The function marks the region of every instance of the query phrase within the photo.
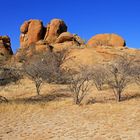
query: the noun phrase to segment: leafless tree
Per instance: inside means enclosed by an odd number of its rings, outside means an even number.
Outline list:
[[[69,56],[69,52],[71,52],[67,49],[63,49],[55,52],[52,52],[50,56],[49,55],[49,59],[47,55],[44,55],[43,62],[45,65],[46,63],[48,67],[48,64],[50,68],[48,69],[51,69],[51,74],[52,76],[50,78],[50,82],[65,84],[67,81],[67,73],[68,75],[66,67],[64,67],[64,64],[69,60],[73,58]]]
[[[139,86],[140,84],[140,59],[136,59],[135,64],[134,62],[133,73],[133,77],[135,81]]]
[[[22,77],[22,75],[19,69],[13,65],[10,65],[5,63],[1,63],[0,68],[0,85],[3,89],[6,85],[13,83],[18,84],[16,83],[20,83],[19,82]],[[8,101],[9,100],[5,97],[3,96],[0,96],[0,103],[7,103]]]
[[[117,100],[117,101],[121,101],[121,97],[122,93],[127,86],[132,82],[132,75],[133,71],[134,61],[133,57],[129,57],[131,56],[124,54],[126,55],[121,56],[117,56],[119,57],[114,61],[109,64],[106,69],[107,69],[108,73],[107,77],[107,81],[109,85],[112,89],[114,93]]]
[[[15,67],[9,66],[2,66],[4,67],[0,67],[0,85],[3,86],[8,85],[6,84],[13,83],[11,82],[17,83],[17,81],[18,81],[22,78],[22,74],[21,74],[20,70]]]
[[[41,86],[43,82],[52,83],[62,83],[66,80],[63,79],[65,78],[64,76],[66,72],[63,68],[62,70],[62,64],[65,62],[67,54],[67,51],[61,50],[63,51],[58,52],[54,52],[48,51],[44,53],[40,54],[37,54],[33,56],[30,60],[25,62],[23,66],[23,69],[26,75],[33,81],[34,81],[36,89],[37,95],[40,95],[40,92]]]
[[[136,74],[135,72],[135,79],[137,84],[140,85],[140,67],[137,67],[135,70]]]
[[[102,90],[103,89],[103,85],[106,83],[107,73],[105,67],[101,64],[97,64],[99,65],[95,65],[92,69],[91,67],[91,79],[95,85],[98,90]]]
[[[69,83],[69,88],[73,94],[74,102],[74,103],[79,105],[87,94],[90,89],[90,74],[88,70],[88,67],[86,66],[80,66],[79,69],[79,71],[70,70],[69,75],[70,76]]]
[[[34,82],[35,84],[37,95],[40,95],[40,89],[44,79],[47,80],[48,80],[49,70],[52,71],[49,69],[50,65],[48,65],[48,66],[44,64],[42,58],[39,56],[35,56],[33,57],[29,60],[30,61],[24,63],[23,66],[23,70],[26,76]]]

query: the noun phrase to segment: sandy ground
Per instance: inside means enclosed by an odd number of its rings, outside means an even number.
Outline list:
[[[128,95],[128,99],[122,102],[118,103],[114,100],[113,95],[110,90],[104,90],[99,93],[97,90],[91,91],[93,97],[96,101],[94,104],[77,106],[72,103],[72,98],[68,96],[63,96],[62,91],[66,93],[66,88],[61,86],[61,90],[58,90],[58,87],[54,85],[51,87],[46,86],[42,89],[42,93],[45,98],[43,101],[41,97],[41,99],[37,101],[33,102],[28,100],[26,102],[22,101],[23,97],[28,97],[35,95],[35,91],[34,87],[31,82],[23,81],[19,86],[15,85],[7,87],[1,90],[0,95],[5,95],[9,99],[16,100],[6,104],[0,104],[0,140],[140,140],[140,98],[139,87],[134,86],[130,86],[126,91],[124,95]],[[53,91],[57,89],[59,92],[54,96],[48,95],[49,91]]]

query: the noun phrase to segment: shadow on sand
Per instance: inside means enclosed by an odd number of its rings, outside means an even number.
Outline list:
[[[133,95],[129,95],[122,97],[121,101],[124,101],[134,99],[140,99],[140,93],[136,93]]]
[[[43,102],[58,101],[66,98],[70,98],[71,96],[71,95],[68,90],[62,89],[58,89],[60,90],[54,90],[45,95],[46,94],[40,95],[38,95],[27,98],[17,98],[13,100],[10,101],[13,102],[13,101],[17,103],[36,103]]]

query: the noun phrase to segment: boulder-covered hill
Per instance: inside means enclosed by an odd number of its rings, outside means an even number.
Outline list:
[[[62,48],[67,48],[71,50],[71,55],[74,55],[75,60],[79,63],[84,63],[89,64],[96,63],[104,61],[108,61],[117,56],[118,55],[126,53],[132,54],[136,54],[140,55],[140,50],[134,49],[130,49],[126,47],[126,41],[120,36],[116,34],[98,34],[94,36],[86,43],[76,34],[71,34],[73,33],[68,32],[68,28],[66,24],[63,20],[59,19],[53,19],[45,26],[44,26],[42,21],[33,19],[26,21],[21,25],[20,30],[20,47],[18,51],[12,56],[16,59],[13,59],[19,61],[25,57],[30,57],[36,53],[41,53],[45,51],[51,50],[58,51],[64,49]],[[4,37],[0,36],[0,53],[6,55],[13,55],[10,43],[10,39],[8,36]]]

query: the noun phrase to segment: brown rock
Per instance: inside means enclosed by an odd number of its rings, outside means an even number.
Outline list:
[[[47,25],[46,34],[44,39],[49,43],[54,43],[59,35],[62,33],[67,31],[67,27],[65,23],[63,23],[65,22],[59,19],[52,19],[54,20],[50,20],[52,21]]]
[[[21,48],[27,48],[28,46],[28,38],[27,34],[25,34],[21,33],[20,36],[20,44]]]
[[[53,47],[49,45],[46,41],[42,40],[40,40],[34,44],[33,43],[30,47],[26,48],[25,47],[21,48],[16,52],[15,57],[14,57],[16,61],[22,62],[28,60],[29,58],[30,57],[36,54],[43,54],[43,53],[48,51],[52,51]]]
[[[30,45],[35,43],[40,40],[43,39],[43,31],[44,29],[42,21],[38,20],[31,20],[24,22],[25,23],[21,26],[20,30],[21,32],[20,39],[20,43],[21,47],[25,47],[25,48],[30,46]]]
[[[62,32],[64,33],[60,34],[55,43],[62,43],[68,41],[73,41],[74,39],[73,35],[71,33],[67,32]]]
[[[35,50],[37,53],[41,53],[46,52],[50,50],[50,46],[48,45],[37,45],[35,46]]]
[[[66,41],[62,43],[56,43],[52,45],[55,51],[56,50],[68,49],[81,48],[81,44],[80,46],[79,43],[76,41]],[[85,45],[82,45],[82,47],[85,47]]]
[[[35,50],[37,53],[41,53],[42,51],[42,53],[48,51],[52,51],[53,47],[49,45],[46,41],[42,40],[38,41],[35,45]]]
[[[68,42],[58,43],[53,44],[53,49],[54,47],[53,51],[54,50],[60,51],[60,50],[73,48],[75,46],[75,42],[71,41],[66,41]],[[76,44],[76,46],[77,46],[77,45]]]
[[[28,33],[28,45],[32,45],[31,44],[36,42],[43,38],[43,34],[42,36],[43,32],[43,25],[42,21],[36,20],[31,20],[29,26],[28,31],[27,35]]]
[[[80,37],[76,34],[73,35],[76,42],[77,41],[80,45],[84,45],[85,43],[83,39],[80,38],[82,37]]]
[[[84,42],[79,36],[70,34],[69,32],[65,32],[61,34],[60,35],[57,39],[55,43],[53,45],[54,49],[59,50],[61,50],[67,48],[74,48],[72,49],[76,48],[79,48],[86,47],[86,43],[85,45]]]
[[[125,46],[126,44],[125,45],[125,40],[123,38],[116,34],[98,34],[94,36],[87,42],[87,45],[92,47],[97,46],[115,46],[113,47],[118,46]]]
[[[3,56],[8,56],[13,54],[13,52],[11,48],[10,38],[7,36],[0,36],[0,55]]]
[[[21,26],[20,29],[21,33],[25,34],[26,33],[28,32],[29,23],[31,23],[29,21],[25,21]]]

